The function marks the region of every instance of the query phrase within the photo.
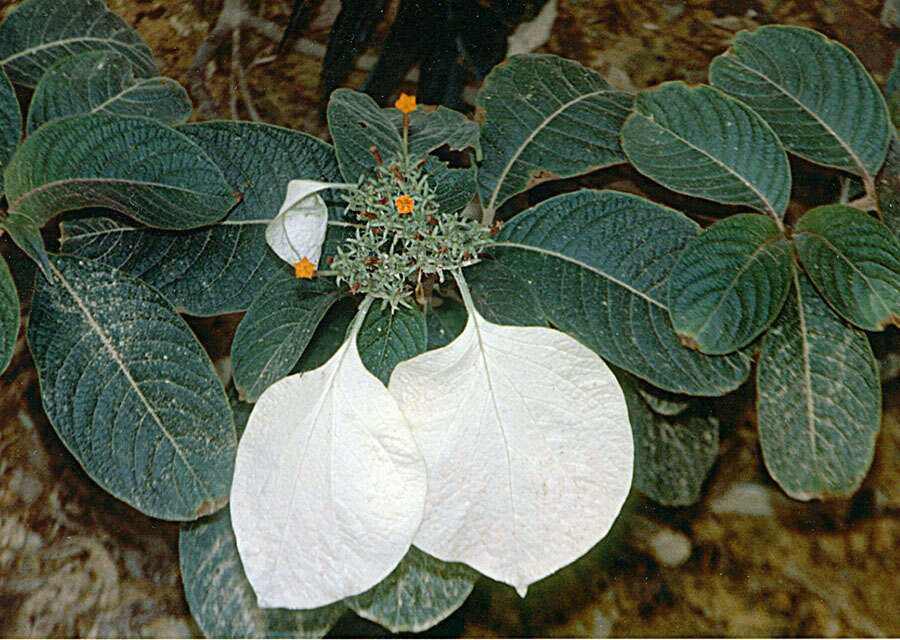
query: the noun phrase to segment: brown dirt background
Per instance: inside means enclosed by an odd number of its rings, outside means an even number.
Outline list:
[[[716,402],[722,423],[721,454],[697,506],[667,510],[635,495],[610,542],[534,587],[523,601],[509,588],[482,579],[464,607],[427,635],[438,636],[900,636],[900,396],[896,380],[885,388],[885,415],[875,462],[862,488],[852,499],[806,504],[787,499],[768,476],[760,459],[751,387]],[[41,409],[36,375],[21,334],[13,364],[0,380],[0,636],[190,637],[200,635],[188,612],[181,587],[177,554],[178,525],[149,519],[106,494],[89,480],[58,440]],[[900,34],[879,24],[880,1],[705,0],[634,2],[623,0],[560,0],[551,38],[539,51],[566,56],[601,71],[618,87],[635,90],[670,79],[703,82],[710,59],[724,50],[735,31],[769,21],[815,28],[849,45],[881,84],[886,79]],[[154,51],[162,73],[183,82],[191,58],[216,19],[221,3],[210,1],[108,0],[108,6],[136,28]],[[326,135],[317,115],[317,79],[322,60],[295,51],[280,59],[251,66],[249,80],[253,102],[265,121]],[[236,317],[191,322],[216,359],[227,353]],[[691,551],[679,567],[651,545],[647,533],[627,524],[634,518],[657,527]],[[228,115],[229,51],[226,45],[207,69],[207,79],[224,118]],[[386,636],[380,628],[347,615],[331,633],[336,636]],[[241,60],[247,65],[274,52],[274,44],[245,31]],[[822,193],[828,175],[810,169],[794,194],[801,198]],[[288,7],[277,0],[252,4],[256,12],[284,25]],[[645,184],[628,172],[612,176],[619,187],[639,191]],[[312,41],[326,44],[327,26],[303,34]],[[14,269],[24,264],[20,254],[4,244]],[[0,1],[0,17],[17,4]],[[360,71],[348,78],[348,87],[363,80]],[[247,117],[246,105],[238,101],[239,115]]]

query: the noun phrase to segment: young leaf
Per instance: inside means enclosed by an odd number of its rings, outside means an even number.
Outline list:
[[[179,127],[180,131],[197,144],[218,164],[228,181],[244,195],[241,202],[230,211],[225,219],[212,226],[176,233],[145,229],[100,218],[63,223],[63,250],[98,259],[123,269],[158,289],[176,305],[193,315],[214,315],[245,310],[270,280],[292,278],[291,270],[266,245],[265,229],[277,213],[284,199],[288,182],[296,177],[332,182],[341,180],[332,148],[314,137],[275,126],[242,122],[207,122]],[[336,197],[327,195],[331,218],[339,217],[342,207]],[[330,237],[339,234],[341,227],[330,227],[326,240],[326,254]]]
[[[409,131],[408,136],[409,152],[411,156],[423,155],[447,145],[450,151],[462,151],[468,148],[475,149],[477,159],[481,159],[480,130],[478,124],[468,119],[463,113],[441,106],[428,114],[420,107],[409,114]],[[398,131],[402,131],[402,112],[395,108],[382,109]]]
[[[752,33],[742,31],[736,37],[731,49],[713,60],[710,70],[710,80],[713,85],[746,103],[769,123],[790,151],[812,162],[844,170],[862,177],[870,185],[884,159],[889,139],[887,107],[877,87],[853,53],[845,46],[809,29],[779,25],[762,27]]]
[[[51,278],[51,268],[49,259],[40,229],[36,226],[35,222],[31,217],[14,212],[10,212],[0,222],[0,228],[6,231],[17,246],[38,265],[47,278]]]
[[[605,536],[623,504],[631,483],[633,448],[624,397],[612,373],[598,356],[566,334],[544,327],[506,327],[488,322],[477,313],[463,282],[459,283],[470,316],[463,333],[447,346],[397,364],[388,386],[408,420],[427,467],[428,485],[425,513],[413,544],[441,560],[463,562],[492,578],[513,585],[523,597],[529,584],[574,561]]]
[[[497,262],[527,284],[539,306],[536,318],[544,315],[554,326],[570,334],[613,363],[665,390],[693,395],[721,395],[739,386],[749,373],[749,361],[744,355],[710,356],[682,347],[671,325],[666,298],[667,279],[680,251],[699,234],[699,227],[681,213],[636,196],[610,191],[598,192],[585,190],[552,198],[513,218],[496,237],[496,245],[490,249]],[[487,285],[477,292],[482,308],[509,305],[508,293],[494,294]]]
[[[14,155],[6,173],[6,187],[10,211],[30,217],[38,228],[54,215],[63,211],[98,206],[115,210],[148,225],[168,229],[186,229],[208,224],[224,216],[237,201],[236,195],[225,181],[220,170],[199,147],[183,135],[153,120],[104,114],[70,116],[48,123],[25,140]]]
[[[479,191],[488,219],[510,197],[527,189],[540,173],[549,172],[563,179],[626,161],[619,140],[619,132],[631,106],[632,97],[612,88],[598,73],[575,62],[548,55],[516,55],[490,73],[476,101],[485,112],[482,139],[484,159],[479,171]]]
[[[357,342],[362,361],[368,370],[386,385],[395,366],[400,362],[411,358],[425,351],[427,344],[425,318],[421,311],[401,307],[395,310],[386,306],[370,310],[361,328]]]
[[[475,195],[477,170],[475,166],[464,168],[453,169],[446,163],[432,156],[426,156],[425,171],[429,177],[429,184],[435,189],[435,198],[440,212],[444,213],[458,211],[466,206]]]
[[[713,416],[706,417],[685,413],[674,416],[664,416],[652,409],[641,392],[640,381],[621,370],[616,372],[627,402],[630,422],[635,445],[634,487],[654,500],[665,506],[686,506],[694,503],[699,499],[702,486],[718,455],[719,439],[719,421]]]
[[[795,268],[792,291],[777,322],[764,338],[757,373],[757,406],[760,441],[765,464],[770,473],[788,495],[800,500],[848,495],[858,488],[872,461],[881,415],[881,390],[876,362],[865,334],[840,320],[824,302],[806,276]]]
[[[846,320],[868,331],[880,331],[890,324],[900,324],[900,245],[888,228],[862,211],[842,205],[827,205],[810,210],[797,223],[792,237],[801,262],[810,278],[824,298]]]
[[[6,261],[0,255],[0,374],[7,368],[12,358],[20,324],[20,309],[17,291]]]
[[[231,496],[232,522],[244,568],[262,607],[312,608],[322,606],[369,589],[389,574],[405,555],[421,520],[426,488],[425,468],[406,419],[384,385],[365,369],[356,346],[356,335],[366,310],[363,305],[346,340],[329,361],[316,370],[287,377],[266,389],[254,408],[238,450]]]
[[[668,280],[668,300],[670,315],[676,332],[684,344],[709,354],[724,354],[732,352],[749,344],[775,320],[789,291],[793,256],[790,243],[771,220],[757,214],[738,214],[719,221],[707,228],[681,253]]]
[[[275,280],[268,285],[250,306],[237,328],[231,350],[235,386],[251,401],[255,401],[266,388],[289,373],[300,357],[325,314],[338,298],[339,294],[333,283],[321,278],[310,280],[292,278]]]
[[[211,638],[312,638],[323,637],[346,610],[346,605],[338,603],[315,609],[305,610],[259,608],[255,595],[242,566],[230,520],[230,511],[227,507],[212,516],[182,525],[179,540],[179,557],[186,598],[192,615],[205,636]]]
[[[70,256],[51,256],[52,280],[37,276],[27,338],[39,374],[44,409],[60,437],[88,474],[105,489],[150,516],[175,520],[191,520],[219,508],[227,496],[232,473],[236,442],[230,407],[207,354],[184,321],[161,295],[128,275],[97,262]]]
[[[412,546],[396,569],[384,580],[370,590],[346,600],[351,609],[362,617],[380,624],[393,633],[408,632],[414,633],[426,630],[437,624],[458,609],[470,594],[480,574],[463,564],[442,562]]]
[[[630,162],[643,174],[674,191],[727,204],[742,204],[769,214],[780,224],[790,197],[791,177],[787,156],[778,138],[764,120],[745,105],[706,85],[690,88],[680,82],[667,82],[654,89],[642,91],[635,100],[635,110],[627,119],[622,130],[622,146]]]
[[[85,113],[109,113],[130,116],[144,116],[166,124],[178,124],[187,120],[192,112],[192,105],[185,89],[174,80],[160,77],[136,78],[129,59],[117,52],[100,50],[87,52],[58,60],[40,79],[29,106],[27,128],[29,134],[51,119]]]
[[[10,159],[22,135],[22,122],[19,104],[12,85],[7,76],[0,66],[0,195],[4,187],[4,173]]]
[[[398,131],[384,110],[380,109],[371,97],[366,94],[345,88],[339,88],[332,93],[327,106],[327,117],[329,129],[334,142],[337,159],[341,173],[347,182],[356,182],[367,170],[375,165],[377,161],[370,149],[375,146],[383,161],[402,154],[402,140]]]
[[[158,75],[151,51],[136,32],[121,18],[108,10],[101,0],[26,0],[0,24],[0,64],[13,82],[34,88],[45,71],[60,59],[86,51],[97,50],[115,51],[125,56],[134,68],[138,77],[150,77]]]

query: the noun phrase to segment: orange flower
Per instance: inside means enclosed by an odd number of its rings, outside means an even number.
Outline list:
[[[413,212],[414,208],[414,199],[408,195],[405,194],[395,199],[395,205],[399,214],[408,214]]]
[[[415,96],[408,95],[402,92],[394,105],[398,109],[405,114],[411,113],[416,110],[416,100]]]
[[[311,262],[304,256],[300,262],[294,263],[295,275],[297,278],[310,279],[312,278],[316,268],[316,265]]]

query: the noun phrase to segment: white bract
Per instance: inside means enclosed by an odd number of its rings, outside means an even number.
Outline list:
[[[290,264],[296,264],[305,259],[314,266],[318,265],[327,228],[328,212],[326,203],[318,192],[329,189],[348,188],[355,185],[340,183],[328,183],[310,180],[292,180],[288,184],[285,200],[276,217],[267,226],[265,235],[268,244],[278,256]]]
[[[303,609],[319,607],[369,589],[388,575],[407,552],[421,520],[426,490],[425,467],[405,418],[383,384],[364,367],[357,350],[356,337],[368,304],[360,312],[347,340],[320,369],[286,377],[265,390],[254,407],[239,445],[230,502],[233,528],[244,569],[261,606]]]
[[[420,549],[443,560],[464,562],[491,578],[513,585],[523,597],[528,585],[577,559],[606,535],[627,496],[632,479],[633,443],[624,395],[615,378],[601,358],[569,336],[550,328],[502,326],[486,321],[475,309],[463,282],[459,282],[469,316],[462,334],[446,347],[428,352],[396,365],[388,386],[409,422],[427,465],[428,491],[423,521],[413,542]]]

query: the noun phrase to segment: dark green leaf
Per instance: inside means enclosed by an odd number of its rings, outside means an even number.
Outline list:
[[[311,610],[299,610],[260,608],[242,567],[231,524],[229,508],[225,508],[212,516],[182,526],[179,542],[179,551],[182,579],[190,611],[205,636],[212,638],[254,638],[323,637],[346,609],[346,605],[339,603]]]
[[[352,297],[346,297],[335,303],[329,310],[319,324],[307,346],[291,373],[297,373],[311,370],[319,367],[326,363],[344,341],[348,329],[357,309],[358,301]]]
[[[127,57],[139,77],[151,77],[157,74],[151,51],[136,32],[120,17],[107,10],[101,0],[26,0],[0,24],[0,64],[13,82],[34,87],[47,69],[60,59],[86,51],[99,50],[115,51]]]
[[[90,219],[63,224],[63,249],[120,267],[155,287],[182,309],[194,315],[211,315],[246,310],[254,298],[272,279],[293,279],[292,270],[271,251],[265,241],[265,227],[275,216],[285,197],[287,181],[297,177],[336,183],[341,177],[330,145],[308,135],[269,125],[240,122],[209,122],[178,128],[217,162],[227,180],[244,195],[241,202],[230,211],[225,219],[215,225],[187,232],[175,233],[144,229],[106,219]],[[331,192],[325,192],[332,218],[340,217],[343,203]],[[334,237],[342,231],[335,227],[329,229],[325,255],[332,251]]]
[[[251,412],[255,405],[241,400],[235,387],[231,385],[226,392],[232,412],[238,442],[244,431]]]
[[[451,298],[444,298],[439,306],[430,306],[426,308],[427,350],[433,350],[447,345],[461,333],[467,321],[467,315],[464,305]]]
[[[429,176],[429,183],[435,190],[435,196],[440,212],[445,213],[457,211],[465,207],[475,195],[477,170],[474,166],[469,168],[452,169],[445,163],[429,155],[424,168]]]
[[[887,227],[863,212],[848,206],[830,205],[812,209],[798,221],[792,236],[801,262],[808,275],[827,302],[846,320],[866,330],[880,331],[890,324],[900,324],[900,245]]]
[[[490,257],[464,270],[464,274],[471,291],[474,302],[485,319],[498,324],[521,326],[539,326],[546,325],[548,320],[538,299],[533,280],[528,279],[528,273],[520,272],[521,262],[514,259],[516,254],[505,254],[511,260],[497,260]]]
[[[12,85],[0,66],[0,195],[4,187],[4,173],[10,159],[22,135],[22,120],[19,105]]]
[[[12,358],[20,324],[20,309],[17,291],[6,261],[0,256],[0,374],[6,369]]]
[[[674,191],[727,204],[742,204],[767,213],[780,222],[787,206],[791,188],[791,176],[786,154],[777,136],[764,120],[745,105],[708,86],[690,88],[680,82],[667,82],[654,89],[642,91],[635,100],[635,111],[628,117],[622,130],[622,146],[632,164],[642,173]]]
[[[686,506],[694,503],[699,499],[702,485],[717,457],[719,444],[719,422],[714,416],[701,416],[689,412],[667,417],[654,412],[641,395],[640,382],[629,374],[617,370],[616,374],[625,395],[635,446],[635,457],[633,486],[654,500],[666,506]]]
[[[35,224],[34,219],[11,211],[0,223],[0,227],[7,231],[14,243],[40,267],[46,277],[50,277],[51,270],[49,260],[40,229]]]
[[[544,313],[551,324],[577,338],[607,360],[667,391],[697,395],[721,395],[739,386],[749,373],[749,361],[744,355],[710,356],[682,347],[672,327],[666,302],[667,278],[680,251],[697,236],[700,228],[681,213],[632,195],[610,191],[581,191],[552,198],[513,218],[496,237],[498,245],[490,250],[498,263],[525,284],[540,307],[534,319]],[[490,279],[471,279],[470,284],[476,304],[488,314],[494,305],[508,306],[510,296],[501,289],[494,293]]]
[[[29,107],[27,129],[29,134],[45,123],[56,118],[85,113],[108,113],[130,116],[144,116],[168,124],[178,124],[187,120],[193,111],[186,90],[174,80],[160,77],[136,78],[129,60],[118,52],[100,50],[87,52],[61,59],[46,72],[38,84]]]
[[[476,100],[485,112],[482,136],[484,159],[479,170],[479,192],[489,218],[510,197],[527,189],[540,173],[548,172],[563,179],[626,161],[619,140],[619,132],[631,106],[632,97],[612,88],[598,73],[572,61],[548,55],[516,55],[490,72]]]
[[[39,376],[44,407],[58,435],[91,477],[112,494],[153,517],[188,521],[218,509],[228,494],[234,462],[236,439],[229,403],[207,355],[185,322],[163,297],[138,280],[98,262],[70,256],[52,256],[53,281],[37,276],[27,336]]]
[[[710,71],[710,83],[746,103],[772,126],[790,151],[810,161],[854,173],[870,183],[884,160],[889,138],[887,108],[877,87],[853,53],[843,45],[809,29],[779,25],[762,27],[752,33],[743,31],[738,34],[731,49],[713,60]]]
[[[669,277],[668,299],[670,314],[675,330],[685,345],[709,354],[725,354],[746,346],[765,330],[776,318],[788,293],[793,256],[790,244],[771,220],[757,214],[738,214],[717,222],[706,229],[682,252]]]
[[[384,161],[389,161],[393,157],[398,157],[402,152],[402,140],[398,131],[386,113],[366,94],[341,87],[333,92],[327,106],[327,118],[330,132],[332,136],[341,173],[347,182],[356,183],[361,175],[376,164],[376,160],[370,149],[375,147]]]
[[[185,136],[153,120],[105,114],[67,116],[48,123],[26,139],[14,155],[6,173],[6,187],[10,210],[32,219],[38,228],[54,215],[63,211],[98,206],[110,208],[151,226],[169,229],[186,229],[208,224],[224,216],[237,201],[236,195],[225,181],[221,171],[200,148]]]
[[[881,392],[877,366],[865,333],[845,323],[826,305],[806,276],[795,268],[792,290],[780,317],[764,338],[757,373],[757,406],[760,442],[766,467],[787,494],[799,500],[848,495],[858,488],[872,461],[881,415]]]
[[[411,546],[409,551],[394,571],[380,583],[363,593],[345,600],[352,610],[362,617],[382,625],[392,632],[419,632],[430,628],[444,619],[460,607],[469,595],[479,574],[464,564],[441,561]]]
[[[243,398],[255,401],[268,386],[287,375],[297,363],[323,317],[340,295],[330,279],[320,278],[305,280],[294,278],[272,281],[250,306],[237,328],[231,350],[234,381]]]
[[[432,113],[427,113],[420,107],[409,114],[408,148],[411,157],[427,154],[446,145],[451,150],[458,152],[472,147],[476,151],[477,159],[481,158],[480,131],[478,125],[463,114],[439,105]],[[395,108],[382,109],[399,133],[402,132],[402,112]]]
[[[690,395],[676,394],[659,389],[640,379],[634,378],[637,384],[637,392],[653,412],[665,416],[676,416],[687,410],[690,406],[693,399]]]
[[[374,303],[364,321],[357,338],[357,343],[361,359],[366,368],[386,385],[395,366],[400,362],[411,358],[425,351],[427,346],[427,339],[424,315],[419,308],[409,309],[402,307],[392,311],[389,306],[382,307]]]

